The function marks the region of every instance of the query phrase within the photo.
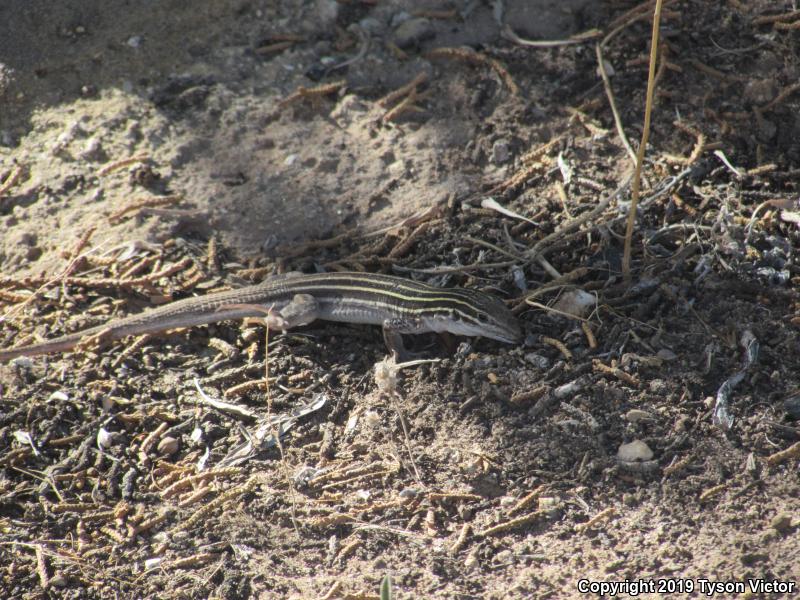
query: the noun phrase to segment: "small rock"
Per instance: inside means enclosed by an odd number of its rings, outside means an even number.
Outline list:
[[[657,357],[665,361],[669,362],[673,361],[677,359],[677,355],[672,351],[666,348],[662,348],[656,353]]]
[[[554,305],[554,309],[561,312],[578,317],[582,317],[589,313],[590,309],[594,308],[597,303],[597,299],[595,295],[580,289],[574,289],[564,293]]]
[[[386,29],[386,25],[379,20],[373,17],[367,17],[359,21],[359,25],[362,30],[371,35],[378,36],[382,35]]]
[[[415,45],[424,40],[433,37],[434,33],[433,27],[428,19],[424,18],[412,18],[400,24],[394,32],[394,40],[397,46],[401,48],[408,48]]]
[[[800,395],[797,395],[786,399],[783,404],[787,419],[791,421],[795,421],[800,420]]]
[[[315,13],[319,18],[322,26],[333,26],[338,18],[339,4],[336,0],[317,0]]]
[[[759,105],[765,104],[774,98],[777,94],[776,85],[774,79],[755,79],[747,82],[744,87],[743,94],[744,98],[754,104]]]
[[[639,421],[653,420],[654,416],[648,412],[643,410],[637,409],[632,409],[625,413],[623,418],[629,422],[634,423],[641,422]]]
[[[291,166],[297,161],[298,155],[296,154],[290,154],[285,158],[284,163],[283,161],[284,166],[290,167]]]
[[[561,501],[559,497],[553,496],[540,496],[537,500],[538,509],[544,511],[553,511],[557,510],[561,505]]]
[[[397,160],[388,166],[389,175],[393,178],[398,178],[402,177],[405,173],[405,163],[401,160]]]
[[[141,46],[142,42],[142,36],[131,36],[126,42],[127,45],[132,48],[138,48]]]
[[[758,123],[758,130],[759,138],[765,140],[770,140],[776,135],[777,131],[777,125],[773,121],[766,119],[761,119]]]
[[[333,119],[344,124],[350,124],[368,110],[368,106],[354,94],[348,94],[340,100],[330,114],[331,119]]]
[[[94,136],[92,136],[87,140],[81,153],[81,157],[87,160],[100,159],[103,153],[100,139]]]
[[[546,357],[542,355],[535,353],[529,353],[524,355],[525,360],[533,365],[537,368],[541,370],[548,369],[550,366],[550,360]]]
[[[759,563],[766,562],[769,560],[769,555],[766,553],[752,552],[746,552],[741,555],[740,559],[743,565],[748,566],[752,566]]]
[[[464,567],[467,569],[473,569],[479,565],[479,556],[478,552],[480,551],[476,548],[468,554],[464,561]]]
[[[390,25],[393,29],[397,27],[404,22],[410,20],[412,17],[408,12],[404,11],[399,11],[392,16],[390,21]]]
[[[510,157],[510,150],[508,142],[504,140],[498,140],[493,143],[490,159],[495,165],[500,165],[508,161]]]
[[[646,443],[640,440],[635,440],[629,443],[621,445],[618,450],[617,457],[620,461],[627,462],[648,461],[652,459],[654,455],[653,452]]]
[[[502,496],[499,501],[501,508],[508,509],[512,507],[518,503],[519,499],[513,496]]]
[[[161,439],[157,447],[158,452],[162,455],[169,456],[174,454],[178,451],[179,447],[179,440],[171,436],[167,436]]]
[[[114,434],[110,432],[103,428],[100,428],[96,436],[97,445],[101,450],[108,448],[112,446],[114,441]]]
[[[780,513],[773,518],[770,523],[770,526],[780,534],[785,535],[791,532],[792,528],[792,516],[787,513]]]
[[[405,500],[411,500],[417,498],[421,492],[417,489],[413,488],[405,488],[399,492],[399,496]]]
[[[197,443],[201,442],[204,437],[204,433],[201,427],[195,427],[190,435],[191,442]]]

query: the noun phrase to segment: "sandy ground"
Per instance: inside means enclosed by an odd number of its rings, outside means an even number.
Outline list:
[[[2,598],[374,598],[388,573],[397,598],[581,598],[579,583],[643,580],[643,597],[699,597],[714,581],[749,586],[741,598],[793,596],[752,592],[747,581],[800,582],[800,341],[797,178],[800,173],[799,66],[791,2],[666,2],[661,63],[629,286],[620,275],[630,164],[598,68],[598,42],[624,133],[635,149],[641,135],[650,33],[647,11],[630,2],[473,2],[241,0],[142,3],[7,1],[0,13],[0,348],[52,337],[174,299],[247,284],[283,270],[365,270],[487,290],[509,301],[527,335],[523,345],[419,336],[413,347],[431,362],[404,369],[391,392],[379,387],[374,367],[386,354],[377,328],[318,324],[268,340],[256,324],[226,323],[0,365],[0,589]],[[561,40],[591,32],[573,44],[533,48],[510,38],[506,26],[524,39]],[[583,320],[563,315],[569,300],[589,296]],[[719,390],[728,398],[729,428],[715,420]],[[282,416],[287,430],[277,448],[267,416]],[[198,393],[195,382],[209,395],[245,410],[213,407]],[[481,207],[489,196],[513,214]]]

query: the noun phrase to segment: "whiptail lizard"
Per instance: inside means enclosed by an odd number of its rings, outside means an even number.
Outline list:
[[[522,337],[518,321],[499,299],[475,290],[463,288],[440,288],[396,277],[378,274],[336,272],[320,274],[291,273],[275,277],[256,285],[180,300],[151,310],[47,341],[0,350],[0,363],[17,357],[65,351],[92,337],[103,343],[131,336],[248,317],[265,317],[270,329],[285,330],[310,323],[317,319],[342,322],[382,325],[386,346],[397,357],[405,354],[401,335],[431,332],[445,332],[466,336],[481,336],[509,343],[518,343]]]

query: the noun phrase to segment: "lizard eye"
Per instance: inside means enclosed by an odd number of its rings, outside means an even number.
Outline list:
[[[482,312],[478,313],[477,317],[480,322],[485,323],[488,321],[488,315],[485,313]]]

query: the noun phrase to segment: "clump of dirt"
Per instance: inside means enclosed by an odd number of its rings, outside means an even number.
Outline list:
[[[634,248],[633,281],[621,277],[623,238],[630,196],[629,175],[643,117],[652,3],[475,3],[216,0],[196,3],[11,3],[0,45],[0,348],[53,337],[179,298],[239,286],[284,270],[381,271],[438,284],[483,288],[505,299],[526,331],[523,345],[419,336],[409,340],[426,361],[386,375],[382,337],[374,328],[321,324],[268,338],[256,324],[222,323],[99,347],[90,340],[70,354],[23,358],[0,366],[0,579],[3,598],[64,597],[374,598],[388,573],[397,597],[531,598],[579,596],[591,582],[652,581],[651,594],[700,593],[713,582],[781,581],[775,592],[797,590],[800,439],[798,209],[798,57],[791,40],[797,17],[787,2],[707,4],[665,1],[656,100]],[[598,60],[610,78],[608,90],[598,73]],[[565,42],[534,47],[524,39]]]

